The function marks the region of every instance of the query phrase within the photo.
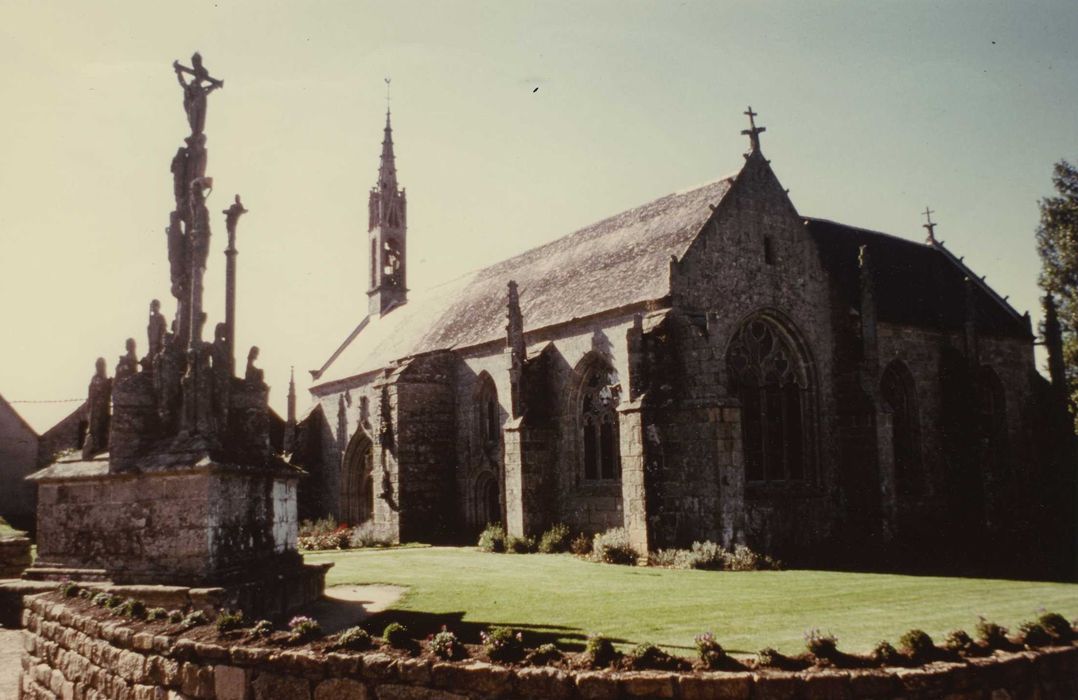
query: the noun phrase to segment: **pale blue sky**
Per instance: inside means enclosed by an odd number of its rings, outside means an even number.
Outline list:
[[[1078,159],[1078,2],[488,2],[139,2],[49,3],[0,0],[0,131],[6,138],[0,169],[0,281],[5,340],[0,356],[0,393],[11,399],[48,399],[82,395],[98,354],[114,365],[128,335],[144,346],[146,305],[156,295],[172,315],[163,230],[171,207],[170,160],[187,129],[171,64],[198,49],[225,89],[211,96],[207,129],[214,213],[239,191],[251,212],[239,225],[239,348],[259,343],[275,406],[281,409],[290,363],[304,381],[365,313],[367,191],[375,179],[384,113],[384,75],[393,76],[393,113],[400,180],[408,188],[410,286],[425,287],[555,238],[627,207],[736,171],[742,162],[746,104],[759,111],[765,152],[801,214],[828,218],[921,240],[924,206],[935,209],[938,235],[1019,309],[1038,317],[1034,239],[1038,198],[1049,193],[1051,164],[1061,157]],[[208,286],[211,325],[222,316],[224,223],[216,213]]]

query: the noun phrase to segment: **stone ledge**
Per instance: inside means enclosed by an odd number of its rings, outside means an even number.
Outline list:
[[[53,599],[38,596],[27,599],[22,683],[25,697],[55,700],[68,697],[191,698],[234,700],[293,697],[311,700],[493,700],[503,698],[599,699],[666,698],[688,700],[766,700],[772,698],[879,700],[916,697],[986,698],[991,697],[1037,697],[1043,700],[1078,697],[1078,646],[1054,647],[970,659],[968,663],[934,663],[924,667],[869,670],[812,669],[802,672],[702,672],[681,674],[662,672],[568,671],[551,667],[509,667],[478,661],[432,663],[425,659],[401,658],[377,651],[358,654],[322,653],[304,649],[255,648],[225,645],[137,632],[119,623],[99,622]]]

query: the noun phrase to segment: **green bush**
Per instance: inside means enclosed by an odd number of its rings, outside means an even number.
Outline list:
[[[288,623],[290,634],[290,640],[295,643],[299,643],[311,640],[321,636],[322,630],[319,622],[307,616],[295,616]]]
[[[584,657],[586,664],[592,668],[605,668],[612,664],[617,658],[617,653],[611,641],[602,635],[594,634],[588,636],[585,644]]]
[[[1047,646],[1051,644],[1053,640],[1052,636],[1046,628],[1037,621],[1028,621],[1021,624],[1018,631],[1018,637],[1022,644],[1031,648]]]
[[[1010,643],[1007,637],[1008,632],[1007,628],[988,620],[982,616],[974,628],[978,639],[990,649],[1005,649],[1010,647]]]
[[[392,545],[392,540],[380,532],[372,519],[365,522],[355,527],[350,531],[349,542],[351,547],[356,548],[384,547]]]
[[[670,549],[661,549],[648,553],[648,565],[652,567],[667,568],[681,568],[678,566],[682,557],[688,554],[688,550]]]
[[[478,546],[480,550],[487,552],[500,553],[506,551],[507,538],[504,527],[498,524],[488,524],[481,534],[478,540]]]
[[[773,648],[768,647],[760,650],[756,653],[756,663],[758,667],[781,667],[787,660],[785,656]]]
[[[107,609],[111,609],[122,603],[122,599],[117,596],[112,595],[105,592],[96,593],[91,600],[92,604],[98,607],[102,607]]]
[[[244,617],[242,611],[234,611],[224,610],[219,613],[215,621],[216,629],[220,632],[225,632],[241,628],[244,623]]]
[[[539,541],[538,552],[548,554],[559,553],[569,551],[571,536],[571,532],[568,526],[562,523],[558,523],[551,526],[547,531],[543,533]]]
[[[525,650],[522,633],[506,627],[493,627],[487,632],[481,632],[481,639],[483,648],[488,658],[493,661],[510,662],[520,661],[525,655]]]
[[[882,640],[876,644],[870,654],[871,659],[882,666],[892,666],[899,665],[903,660],[903,658],[896,648],[886,640]]]
[[[949,651],[956,653],[965,655],[975,651],[975,645],[973,640],[968,633],[963,630],[957,629],[948,633],[943,642],[943,647]]]
[[[399,623],[394,622],[389,624],[384,628],[382,638],[389,646],[399,649],[410,649],[414,643],[406,627]]]
[[[1038,621],[1053,638],[1055,641],[1065,643],[1072,641],[1075,636],[1074,630],[1070,622],[1060,614],[1051,612],[1046,612],[1039,616]]]
[[[592,552],[592,538],[584,533],[580,533],[574,537],[570,543],[570,552],[574,555],[582,557],[590,556]]]
[[[745,545],[740,544],[735,546],[734,550],[726,554],[724,558],[724,565],[727,570],[737,571],[778,570],[782,568],[781,563],[772,557],[755,552]]]
[[[65,581],[58,584],[57,589],[63,596],[69,598],[78,596],[80,592],[80,589],[78,585],[70,581]]]
[[[463,657],[465,649],[456,634],[450,631],[444,624],[439,632],[431,636],[428,645],[431,652],[436,656],[446,660],[450,660]]]
[[[918,629],[911,629],[902,636],[899,641],[900,648],[906,653],[916,662],[923,663],[931,659],[936,652],[936,648],[933,639],[925,632]]]
[[[638,553],[632,545],[627,531],[623,528],[612,528],[602,533],[596,534],[593,541],[593,555],[599,561],[610,564],[627,565],[635,565],[639,557]]]
[[[353,626],[339,633],[336,638],[334,648],[356,651],[363,651],[369,649],[372,643],[370,634],[362,628],[357,626]]]
[[[185,630],[209,623],[207,615],[201,610],[193,611],[184,616],[180,623],[181,627]]]
[[[672,657],[667,653],[652,643],[640,643],[630,652],[629,659],[631,664],[634,669],[650,669],[657,670],[670,668],[675,663]]]
[[[807,649],[811,654],[819,659],[834,659],[837,655],[837,638],[833,635],[829,633],[823,633],[819,629],[813,628],[805,633],[804,637]]]
[[[176,624],[181,623],[185,618],[184,614],[181,610],[175,609],[168,612],[168,622]]]
[[[506,550],[511,553],[522,554],[534,553],[536,550],[536,543],[533,537],[521,537],[509,536],[506,541]]]
[[[250,631],[251,636],[259,638],[264,638],[270,636],[273,632],[273,625],[269,620],[263,619],[259,619],[252,627]]]
[[[727,658],[725,651],[717,641],[711,632],[706,632],[695,637],[694,642],[700,660],[705,667],[709,669],[717,669]]]
[[[533,665],[549,665],[562,659],[562,653],[555,644],[547,643],[542,645],[527,655],[526,660]]]
[[[145,619],[149,622],[162,621],[168,619],[168,612],[163,608],[157,607],[147,609]]]
[[[694,542],[686,557],[682,557],[684,561],[678,562],[680,568],[712,570],[720,570],[726,568],[726,563],[731,554],[720,545],[710,541]]]
[[[129,598],[122,603],[113,610],[116,614],[137,619],[144,619],[147,612],[146,606],[142,601]]]

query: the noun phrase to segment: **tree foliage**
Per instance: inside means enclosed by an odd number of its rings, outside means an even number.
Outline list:
[[[1073,399],[1078,398],[1078,170],[1064,159],[1054,165],[1052,181],[1056,194],[1040,201],[1040,222],[1036,233],[1037,247],[1042,263],[1039,285],[1056,300],[1063,341],[1063,353],[1069,396]]]

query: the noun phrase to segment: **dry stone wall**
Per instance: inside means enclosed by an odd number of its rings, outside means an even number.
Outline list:
[[[478,662],[439,663],[372,652],[364,654],[315,653],[310,651],[229,647],[137,631],[118,623],[96,621],[44,595],[30,599],[22,620],[25,626],[20,698],[38,700],[162,700],[212,699],[227,700],[456,700],[510,698],[581,699],[658,698],[750,700],[848,698],[947,698],[951,700],[1053,699],[1078,697],[1078,647],[1059,647],[1030,652],[1008,653],[958,664],[939,663],[920,668],[861,671],[821,670],[797,673],[756,673],[572,672],[542,667],[511,668]]]

